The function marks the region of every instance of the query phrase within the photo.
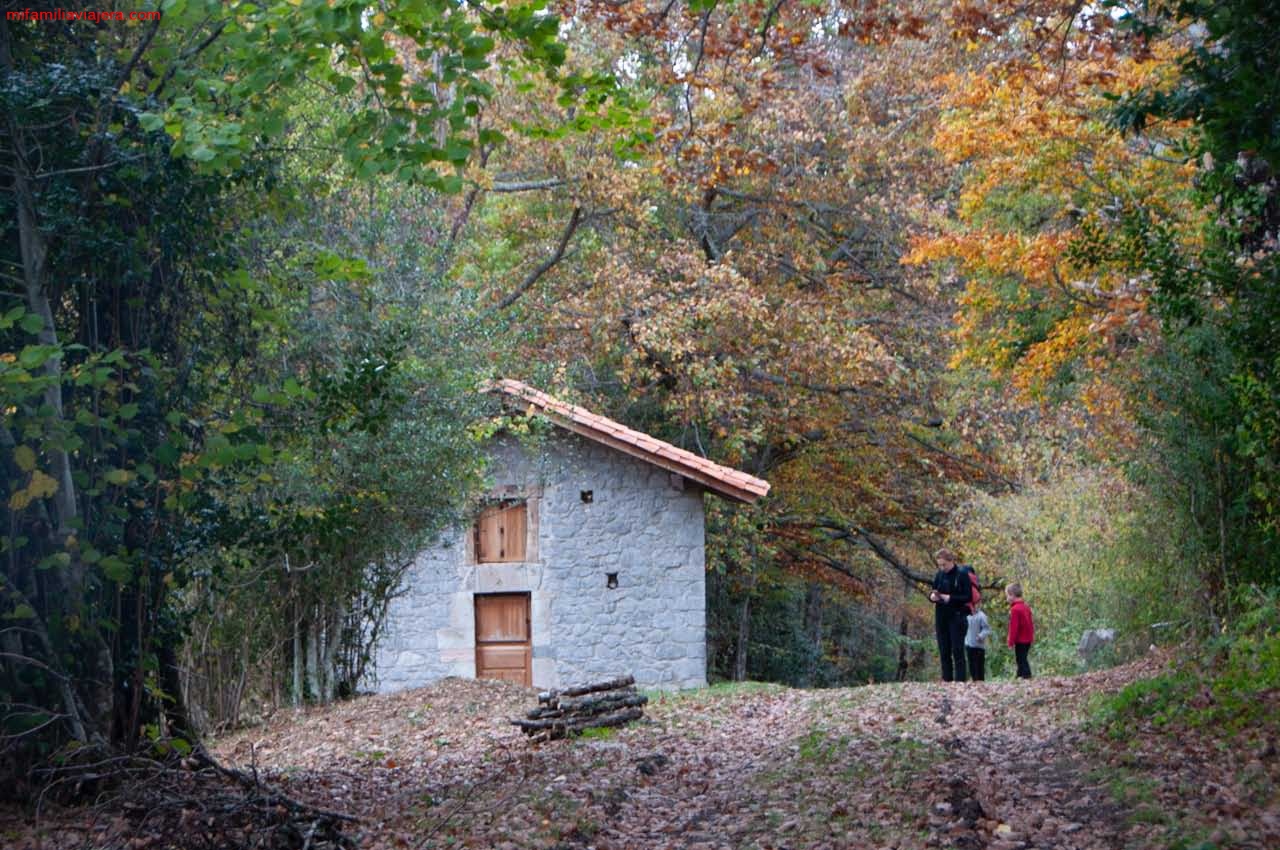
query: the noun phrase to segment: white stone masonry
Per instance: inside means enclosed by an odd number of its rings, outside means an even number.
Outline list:
[[[528,562],[476,565],[469,543],[470,529],[453,531],[440,546],[422,552],[407,575],[405,593],[392,603],[376,662],[376,689],[384,692],[419,686],[445,676],[475,676],[474,596],[478,593],[530,593],[533,684],[547,689],[631,672],[641,687],[686,688],[705,685],[705,577],[703,489],[647,462],[573,435],[557,432],[533,450],[508,437],[494,440],[489,489],[494,496],[528,499]],[[617,588],[607,587],[609,573],[617,573]]]

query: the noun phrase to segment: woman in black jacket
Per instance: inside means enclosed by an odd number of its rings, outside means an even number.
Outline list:
[[[934,555],[939,570],[935,575],[929,597],[935,605],[935,630],[941,660],[942,681],[966,681],[966,662],[964,641],[967,625],[968,605],[972,597],[970,579],[958,566],[956,555],[948,549],[941,549]]]

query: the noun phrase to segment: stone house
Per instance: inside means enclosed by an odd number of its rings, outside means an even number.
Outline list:
[[[546,689],[631,672],[642,687],[684,688],[706,683],[705,621],[704,493],[750,504],[768,492],[768,482],[718,464],[510,379],[491,386],[512,407],[542,416],[556,427],[534,449],[509,436],[495,437],[491,444],[491,486],[472,527],[454,531],[438,545],[419,554],[406,579],[406,593],[392,602],[376,656],[377,689],[383,692],[418,686],[446,676],[498,678]]]

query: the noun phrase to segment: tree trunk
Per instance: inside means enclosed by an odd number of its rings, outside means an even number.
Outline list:
[[[905,599],[899,629],[900,638],[899,642],[897,676],[897,681],[905,681],[908,675],[910,663],[907,638],[908,634],[908,623],[906,603],[910,598],[912,584],[904,578],[903,585]]]
[[[295,612],[293,627],[292,652],[292,693],[291,702],[295,708],[302,705],[303,697],[303,654],[301,630],[302,626],[300,613]]]
[[[56,329],[44,279],[45,262],[48,250],[39,227],[34,194],[25,166],[26,156],[19,151],[13,158],[13,193],[17,210],[20,250],[28,311],[40,317],[43,323],[36,337],[41,345],[57,347]],[[70,536],[77,511],[74,485],[67,451],[55,442],[43,446],[53,464],[53,477],[59,486],[53,496],[56,513],[56,537],[59,545]],[[44,401],[55,419],[61,421],[64,414],[61,380],[61,353],[46,359],[40,370],[50,380],[44,392]],[[75,558],[68,570],[71,587],[80,590],[83,579],[83,566]],[[14,147],[21,146],[21,139],[15,126],[10,121],[10,133]]]
[[[804,617],[805,631],[812,649],[806,677],[806,685],[813,685],[817,679],[817,674],[823,658],[823,624],[824,602],[823,585],[814,581],[807,584]]]
[[[754,583],[753,581],[744,594],[739,613],[738,632],[733,673],[733,681],[745,681],[747,676],[748,645],[750,630],[750,611],[751,591]]]
[[[305,667],[307,688],[309,697],[313,700],[321,699],[319,663],[321,655],[319,650],[320,630],[319,619],[313,610],[307,624],[305,636]]]
[[[325,702],[331,702],[336,698],[338,680],[337,659],[342,646],[342,634],[343,624],[346,617],[346,605],[338,602],[327,619],[326,632],[325,651],[322,656],[322,662],[324,669],[325,689],[324,698]]]

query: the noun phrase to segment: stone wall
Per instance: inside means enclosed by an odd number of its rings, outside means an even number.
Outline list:
[[[513,564],[474,564],[467,529],[453,532],[438,546],[421,553],[407,576],[405,594],[392,603],[376,663],[376,689],[383,692],[418,686],[445,676],[475,676],[474,594],[498,592],[530,592],[534,686],[555,687],[631,672],[642,687],[683,688],[705,685],[705,616],[704,515],[701,488],[662,469],[577,436],[558,431],[533,450],[508,437],[494,440],[490,493],[529,499],[528,562]],[[606,587],[608,573],[617,573],[617,588]]]

